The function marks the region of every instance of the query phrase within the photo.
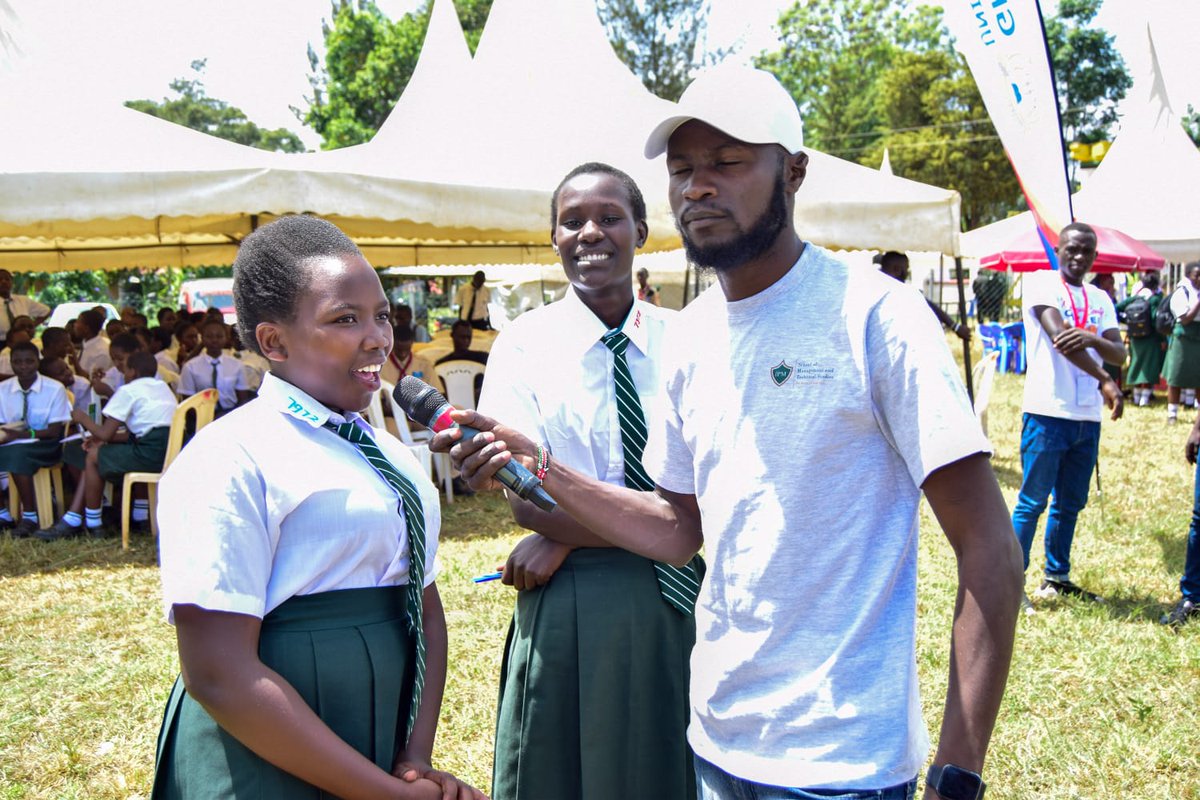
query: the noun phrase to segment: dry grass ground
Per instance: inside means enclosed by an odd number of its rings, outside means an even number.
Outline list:
[[[1193,415],[1185,411],[1180,425],[1168,429],[1161,406],[1128,410],[1125,420],[1104,425],[1101,462],[1103,497],[1095,495],[1081,519],[1074,550],[1075,580],[1109,598],[1103,607],[1067,601],[1040,605],[1036,615],[1020,620],[1014,667],[985,772],[996,798],[1130,798],[1160,800],[1200,797],[1200,623],[1173,634],[1156,621],[1177,596],[1192,495],[1192,470],[1182,460],[1182,444]],[[127,555],[112,541],[45,544],[0,538],[0,798],[147,798],[161,708],[177,669],[172,629],[160,617],[154,549],[145,538]],[[438,745],[440,764],[483,787],[489,783],[495,687],[511,600],[510,590],[495,583],[476,586],[468,578],[492,570],[519,536],[502,501],[476,496],[447,507],[440,584],[447,608],[452,641],[450,681]],[[952,553],[926,509],[922,521],[918,656],[927,722],[936,736],[943,699],[955,577]],[[989,415],[996,470],[1010,506],[1020,482],[1018,447],[1021,377],[998,377]],[[1026,588],[1036,588],[1041,542],[1039,536]]]

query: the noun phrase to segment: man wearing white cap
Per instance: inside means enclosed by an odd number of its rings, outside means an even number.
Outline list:
[[[796,105],[772,75],[726,65],[699,76],[646,143],[648,158],[666,152],[671,205],[690,260],[715,271],[719,283],[676,316],[664,340],[663,423],[651,429],[643,460],[657,491],[638,493],[590,481],[550,458],[543,484],[564,510],[613,544],[661,561],[684,564],[703,544],[710,566],[696,605],[697,641],[692,657],[690,744],[694,747],[700,798],[865,797],[896,800],[911,798],[929,746],[917,686],[915,639],[918,504],[923,490],[957,557],[958,595],[954,615],[949,684],[939,746],[927,779],[925,798],[982,798],[984,758],[1007,676],[1021,587],[1021,559],[983,438],[940,330],[917,291],[873,270],[854,270],[796,234],[792,210],[809,162]],[[481,487],[513,453],[527,462],[537,446],[514,430],[498,427],[453,451],[473,486]],[[487,431],[495,424],[468,411],[460,419]],[[435,446],[447,448],[459,435],[443,432]]]

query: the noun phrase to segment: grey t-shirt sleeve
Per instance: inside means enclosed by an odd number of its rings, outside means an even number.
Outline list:
[[[685,438],[680,410],[686,377],[683,369],[677,366],[666,366],[663,371],[660,389],[656,396],[654,413],[650,415],[647,445],[643,454],[643,465],[648,475],[663,489],[679,494],[695,494],[695,485],[693,452]],[[684,363],[672,357],[671,340],[668,336],[663,347],[664,365],[675,365]]]
[[[934,470],[976,453],[991,453],[991,448],[972,409],[956,364],[950,354],[943,333],[916,291],[898,290],[887,293],[869,313],[866,328],[866,351],[873,405],[880,428],[904,461],[915,484],[920,486]]]

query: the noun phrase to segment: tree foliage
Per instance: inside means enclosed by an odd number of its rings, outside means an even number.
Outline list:
[[[640,78],[647,89],[662,98],[676,102],[690,81],[693,73],[703,60],[697,46],[706,25],[710,5],[708,0],[597,0],[597,10],[607,30],[613,49],[626,66]]]
[[[1059,0],[1057,16],[1045,20],[1046,35],[1053,61],[1064,130],[1067,141],[1097,142],[1106,139],[1110,127],[1117,119],[1116,106],[1133,84],[1110,33],[1091,26],[1103,0]]]
[[[332,21],[323,21],[325,56],[323,63],[310,45],[308,53],[311,70],[309,81],[313,92],[302,120],[322,136],[322,149],[333,149],[367,142],[381,126],[405,89],[415,69],[429,22],[431,5],[429,1],[397,20],[391,20],[370,0],[334,0]],[[478,43],[492,0],[454,0],[469,45],[473,52]]]
[[[1187,114],[1184,115],[1181,122],[1186,132],[1196,146],[1200,148],[1200,111],[1197,111],[1190,103],[1187,108]]]
[[[813,147],[831,154],[848,156],[874,144],[883,125],[878,99],[879,80],[889,67],[896,48],[893,44],[900,26],[900,13],[889,0],[811,0],[796,3],[782,13],[778,23],[782,49],[759,57],[757,65],[775,74],[796,100],[805,122],[805,138]]]
[[[126,101],[125,106],[218,137],[260,149],[287,152],[303,152],[306,148],[295,133],[284,128],[264,129],[249,120],[244,111],[221,100],[208,96],[201,80],[207,59],[192,61],[191,66],[197,76],[193,78],[177,78],[168,85],[176,97],[164,97],[160,102],[146,99]]]

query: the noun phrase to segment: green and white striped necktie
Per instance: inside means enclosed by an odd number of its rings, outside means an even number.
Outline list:
[[[411,733],[419,708],[425,673],[425,641],[423,629],[423,592],[426,552],[426,533],[422,502],[414,484],[394,467],[368,433],[355,423],[349,422],[339,425],[328,421],[325,426],[355,445],[368,462],[400,496],[403,514],[406,521],[410,553],[408,581],[406,589],[406,603],[409,627],[414,639],[416,655],[416,670],[406,734]]]
[[[629,338],[619,330],[605,334],[600,340],[614,355],[613,375],[623,453],[626,486],[643,491],[652,491],[656,486],[645,471],[641,460],[647,442],[647,428],[642,406],[629,369],[626,354]],[[685,614],[693,614],[699,590],[699,578],[693,566],[677,567],[656,561],[654,565],[663,598],[671,605]]]

